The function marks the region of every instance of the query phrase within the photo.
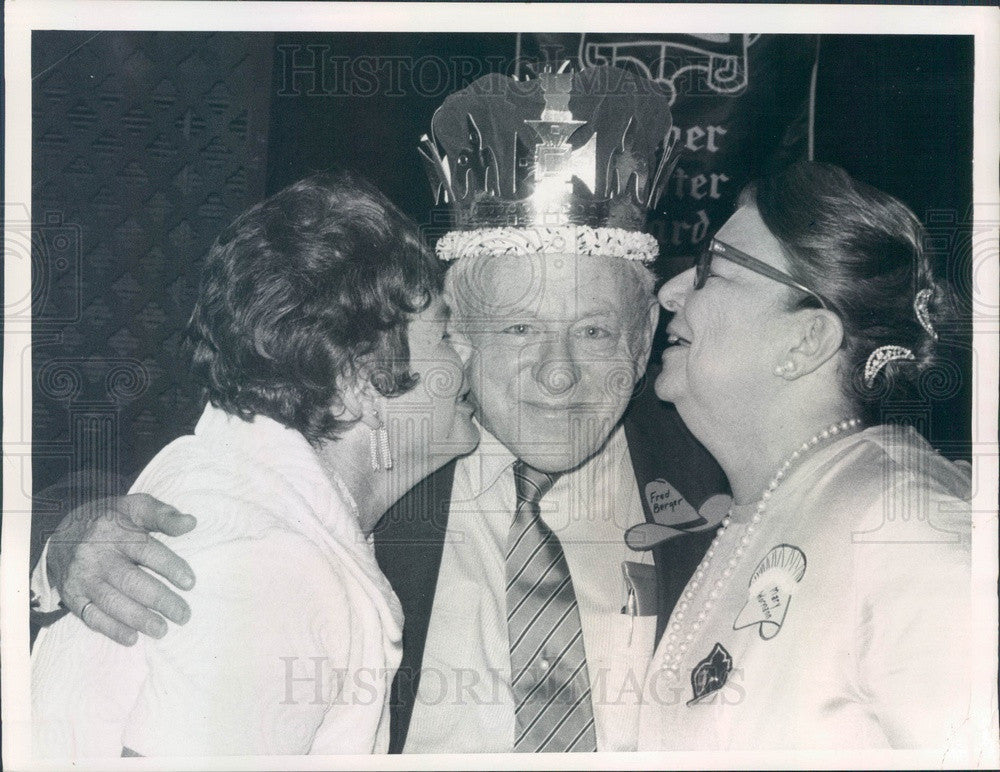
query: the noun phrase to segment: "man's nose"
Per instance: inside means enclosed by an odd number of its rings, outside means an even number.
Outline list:
[[[532,369],[532,374],[534,378],[550,395],[557,396],[564,394],[574,387],[580,378],[580,371],[573,359],[573,355],[567,338],[561,335],[546,336],[546,340],[540,344],[537,354],[537,360]]]
[[[657,295],[659,303],[665,310],[675,313],[682,309],[689,293],[693,290],[695,269],[691,268],[677,275],[663,285]]]

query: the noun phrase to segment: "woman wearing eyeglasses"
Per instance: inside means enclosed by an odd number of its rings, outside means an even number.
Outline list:
[[[893,389],[913,382],[930,367],[949,292],[932,274],[916,217],[900,202],[827,165],[801,164],[751,185],[696,267],[672,279],[658,293],[662,307],[674,313],[656,394],[674,404],[696,437],[712,452],[728,476],[734,496],[732,508],[678,603],[658,646],[645,687],[640,749],[738,749],[955,747],[970,728],[970,549],[969,476],[965,470],[941,457],[912,429],[882,424],[879,403]]]

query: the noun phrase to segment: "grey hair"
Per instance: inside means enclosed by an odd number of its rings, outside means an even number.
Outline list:
[[[473,255],[450,263],[445,274],[444,287],[444,296],[452,310],[455,319],[460,325],[465,320],[473,319],[483,314],[489,306],[476,299],[491,296],[492,289],[482,284],[482,274],[476,271],[481,268],[481,260]],[[608,258],[620,261],[623,274],[631,278],[628,284],[634,292],[634,300],[627,303],[627,307],[635,314],[633,325],[638,329],[643,329],[649,308],[655,304],[655,292],[656,277],[651,269],[639,261]]]

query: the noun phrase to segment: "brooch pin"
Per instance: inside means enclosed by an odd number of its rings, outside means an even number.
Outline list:
[[[693,693],[693,698],[686,703],[689,707],[705,697],[718,691],[724,686],[733,667],[733,658],[721,643],[716,642],[708,656],[701,660],[691,673],[691,681]]]
[[[733,629],[737,630],[757,625],[760,637],[765,640],[773,639],[780,630],[788,610],[796,584],[803,578],[806,568],[806,556],[797,546],[781,544],[770,550],[758,565],[749,582],[748,600],[734,622]]]

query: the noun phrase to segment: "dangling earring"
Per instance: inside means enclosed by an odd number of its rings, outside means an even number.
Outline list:
[[[370,458],[372,470],[377,471],[383,468],[387,471],[391,469],[393,465],[387,430],[385,424],[379,417],[378,412],[374,410],[373,415],[378,422],[378,428],[370,428]]]
[[[387,471],[393,468],[393,461],[390,450],[388,435],[385,423],[381,421],[377,431],[379,448],[384,468]]]
[[[377,429],[369,427],[369,438],[370,460],[372,471],[379,471],[381,468],[379,457],[378,438]]]

